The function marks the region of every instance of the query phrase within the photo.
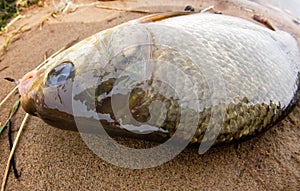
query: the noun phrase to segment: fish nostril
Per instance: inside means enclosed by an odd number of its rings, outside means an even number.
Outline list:
[[[24,84],[29,82],[35,77],[36,73],[36,71],[32,71],[28,73],[20,80],[21,84]]]
[[[29,76],[28,76],[23,80],[26,81],[32,78],[34,76],[31,75]]]

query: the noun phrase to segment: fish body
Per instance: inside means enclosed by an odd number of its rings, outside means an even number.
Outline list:
[[[141,138],[148,137],[167,139],[180,131],[180,138],[189,140],[193,143],[211,141],[215,143],[228,143],[254,135],[272,126],[288,113],[299,98],[299,77],[300,57],[297,43],[291,35],[283,31],[274,31],[237,17],[206,13],[166,13],[140,18],[100,32],[65,50],[49,60],[42,66],[24,76],[19,85],[22,106],[26,112],[37,116],[55,127],[86,132],[95,132],[97,128],[90,121],[100,122],[104,129],[112,134]],[[81,121],[81,128],[77,127]]]

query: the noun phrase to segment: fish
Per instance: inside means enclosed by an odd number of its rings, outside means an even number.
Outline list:
[[[297,42],[290,33],[279,30],[272,30],[244,19],[222,14],[183,12],[169,12],[156,14],[129,21],[115,27],[104,30],[87,38],[52,57],[39,67],[28,73],[20,80],[18,87],[21,97],[22,108],[28,113],[38,117],[52,126],[62,129],[96,134],[101,127],[110,135],[158,141],[165,141],[176,135],[179,140],[187,140],[191,143],[211,142],[215,145],[235,142],[255,136],[276,124],[290,112],[300,98],[299,81],[300,56]]]

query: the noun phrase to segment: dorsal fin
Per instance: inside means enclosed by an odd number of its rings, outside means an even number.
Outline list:
[[[195,14],[195,12],[167,12],[165,13],[160,13],[147,16],[141,18],[136,21],[139,21],[141,23],[146,23],[155,22],[170,18],[178,16],[182,16],[186,15]]]

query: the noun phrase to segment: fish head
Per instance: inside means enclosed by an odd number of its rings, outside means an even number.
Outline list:
[[[61,52],[47,60],[41,66],[26,74],[19,82],[18,88],[21,96],[21,104],[24,110],[28,113],[39,117],[52,126],[58,126],[57,124],[61,122],[60,128],[68,130],[70,126],[74,127],[74,115],[73,108],[74,100],[87,103],[83,99],[88,99],[92,103],[95,98],[95,89],[99,92],[106,92],[109,87],[115,78],[114,73],[116,66],[111,62],[122,63],[125,55],[129,54],[136,48],[131,48],[126,52],[122,51],[126,46],[133,47],[131,44],[148,43],[149,38],[144,38],[143,34],[138,40],[132,32],[137,28],[126,28],[130,24],[124,24],[116,28],[108,29],[89,37]],[[87,104],[85,113],[92,109]],[[144,30],[139,29],[140,33],[144,34]]]
[[[70,61],[65,60],[61,62],[56,62],[50,61],[43,67],[33,70],[26,74],[23,78],[19,80],[18,88],[21,96],[21,104],[24,110],[28,113],[32,115],[37,116],[41,118],[50,124],[54,123],[65,122],[61,124],[73,123],[71,112],[71,102],[68,100],[71,100],[72,92],[71,94],[73,80],[75,73],[75,68],[74,64]]]
[[[95,66],[99,59],[94,57],[94,55],[99,55],[95,45],[97,38],[90,37],[52,56],[42,63],[40,66],[24,75],[19,81],[18,87],[21,98],[21,104],[23,109],[28,113],[32,115],[37,116],[52,126],[58,126],[63,129],[68,129],[75,126],[72,108],[72,92],[75,75],[80,76],[82,68],[88,68],[88,65]]]

